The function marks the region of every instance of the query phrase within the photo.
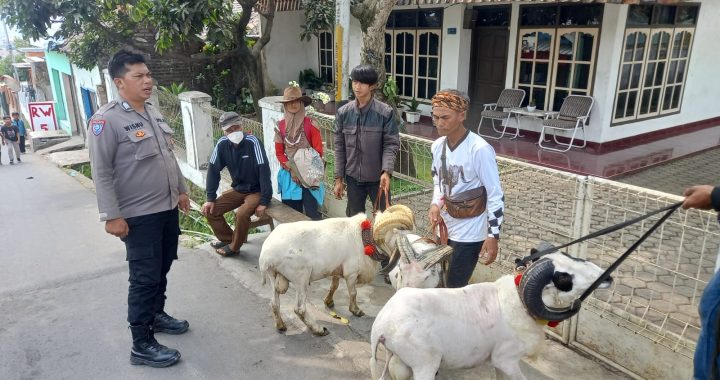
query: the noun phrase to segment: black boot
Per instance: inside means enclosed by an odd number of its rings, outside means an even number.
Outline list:
[[[158,343],[154,337],[152,327],[148,326],[130,326],[133,339],[133,344],[130,357],[130,363],[134,365],[146,365],[159,368],[169,366],[174,364],[180,359],[181,355],[177,350],[169,348]]]
[[[173,335],[178,335],[186,332],[189,327],[189,323],[185,320],[179,320],[172,317],[163,311],[164,312],[156,313],[153,328],[154,332],[162,332],[167,333]]]

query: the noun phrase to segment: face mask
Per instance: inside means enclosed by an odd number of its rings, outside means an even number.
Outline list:
[[[230,141],[235,144],[238,144],[243,140],[244,136],[243,132],[242,131],[239,131],[231,133],[227,136]]]

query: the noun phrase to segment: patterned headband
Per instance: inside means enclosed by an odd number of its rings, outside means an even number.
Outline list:
[[[442,107],[454,110],[459,112],[463,112],[469,110],[469,101],[465,98],[461,96],[454,92],[446,91],[440,91],[435,94],[432,99],[431,102],[432,107]]]

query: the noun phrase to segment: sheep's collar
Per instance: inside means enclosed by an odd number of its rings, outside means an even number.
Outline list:
[[[555,328],[559,323],[559,321],[549,321],[540,319],[536,319],[536,323],[543,325],[547,324],[547,326]],[[514,281],[516,286],[519,290],[519,285],[520,285],[523,274],[522,272],[519,273],[515,275]]]
[[[386,258],[385,257],[378,248],[373,238],[372,225],[369,220],[365,220],[360,223],[361,229],[361,237],[364,248],[364,254],[374,260],[379,262]]]

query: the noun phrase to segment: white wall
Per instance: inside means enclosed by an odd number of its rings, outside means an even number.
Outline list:
[[[114,100],[119,99],[119,95],[118,90],[109,74],[108,69],[103,69],[102,72],[107,88],[106,87],[108,102]]]
[[[267,68],[269,76],[274,86],[280,90],[284,89],[290,81],[297,81],[300,71],[311,67],[318,76],[319,67],[318,60],[318,44],[317,39],[313,37],[310,41],[300,41],[300,32],[305,21],[303,10],[290,12],[276,12],[271,33],[271,40],[265,48],[265,56],[267,60]]]
[[[720,45],[717,40],[720,33],[720,24],[716,21],[720,15],[720,2],[713,0],[702,0],[691,52],[681,110],[679,114],[641,121],[634,123],[608,127],[613,105],[611,100],[605,108],[606,121],[602,124],[605,128],[602,135],[602,141],[606,142],[627,137],[664,129],[675,126],[720,116],[720,108],[717,104],[720,99],[720,77],[717,73],[716,66],[720,59]],[[617,37],[616,41],[617,45],[615,54],[617,58],[612,63],[613,74],[609,79],[608,86],[614,94],[616,83],[622,43],[622,37]],[[627,5],[619,6],[626,9],[621,13],[622,21],[627,11]]]
[[[443,89],[452,88],[467,92],[469,81],[472,29],[463,29],[463,17],[465,6],[461,5],[455,5],[445,9],[443,13],[442,47],[441,66],[441,75],[439,89]],[[456,34],[452,35],[447,33],[449,28],[456,28]]]
[[[350,29],[348,52],[349,56],[348,61],[348,71],[346,74],[349,76],[353,68],[361,63],[361,52],[363,44],[362,41],[362,33],[359,20],[354,17],[350,17]]]
[[[598,49],[592,95],[594,102],[590,117],[589,125],[586,129],[588,140],[598,142],[606,141],[613,113],[613,108],[620,62],[623,49],[623,43],[628,6],[613,4],[605,4]]]
[[[92,70],[87,70],[79,67],[73,64],[73,74],[76,88],[75,91],[77,96],[78,106],[78,112],[80,113],[80,117],[83,121],[83,125],[87,125],[88,119],[85,114],[84,104],[84,100],[81,89],[84,88],[94,92],[96,103],[100,107],[100,101],[97,96],[97,86],[102,84],[101,73],[96,65]]]
[[[595,69],[593,88],[594,105],[586,132],[589,141],[603,143],[677,126],[684,124],[720,116],[720,109],[715,105],[720,99],[720,94],[717,90],[720,86],[720,77],[714,73],[713,67],[715,62],[720,62],[720,51],[717,47],[716,36],[720,34],[720,27],[715,21],[720,15],[720,2],[709,0],[703,0],[693,44],[681,111],[679,114],[625,124],[611,127],[614,103],[625,30],[625,26],[629,5],[605,4],[603,19]],[[517,43],[519,4],[513,4],[512,8],[506,86],[513,87]],[[540,122],[526,118],[521,121],[521,128],[540,132]]]

